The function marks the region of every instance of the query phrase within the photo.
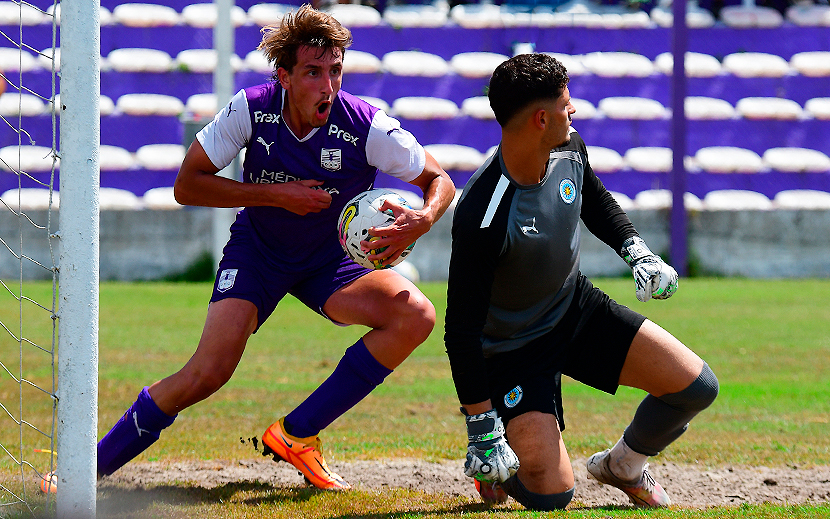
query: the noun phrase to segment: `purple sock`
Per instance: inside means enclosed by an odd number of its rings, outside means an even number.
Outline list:
[[[98,467],[98,475],[110,475],[145,450],[158,439],[161,431],[173,423],[175,416],[171,417],[162,412],[152,399],[148,391],[148,387],[144,387],[133,404],[97,445]]]
[[[333,373],[303,402],[285,418],[286,427],[291,429],[288,433],[301,438],[317,435],[322,430],[364,398],[388,376],[392,371],[378,362],[367,349],[361,338],[353,346],[349,347]]]

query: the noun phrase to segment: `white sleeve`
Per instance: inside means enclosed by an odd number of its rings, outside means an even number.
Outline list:
[[[244,90],[240,90],[222,110],[202,130],[197,133],[196,137],[214,166],[221,170],[228,165],[248,143],[252,134],[252,128],[248,105]]]
[[[402,129],[399,121],[389,116],[380,109],[374,116],[368,134],[366,144],[367,162],[383,172],[406,182],[412,181],[422,173],[426,162],[425,151],[412,134]]]

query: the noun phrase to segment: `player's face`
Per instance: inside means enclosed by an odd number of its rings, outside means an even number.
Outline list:
[[[314,128],[323,126],[327,122],[333,102],[341,86],[342,78],[342,54],[339,48],[322,49],[318,47],[302,46],[297,51],[297,63],[290,74],[283,68],[278,70],[280,82],[287,94],[288,103],[283,115],[291,128],[298,137],[304,137]]]
[[[568,143],[570,139],[569,134],[569,130],[572,120],[571,115],[577,111],[572,104],[569,90],[566,85],[561,96],[555,100],[550,113],[550,121],[548,137],[551,141],[552,147],[557,147]]]

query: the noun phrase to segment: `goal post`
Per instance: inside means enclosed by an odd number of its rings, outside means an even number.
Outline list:
[[[57,460],[58,492],[56,500],[58,518],[93,518],[96,511],[99,287],[99,167],[100,121],[99,99],[100,89],[100,1],[64,0],[61,4],[61,54],[60,115],[60,188],[59,235],[61,246],[59,266],[59,315]]]

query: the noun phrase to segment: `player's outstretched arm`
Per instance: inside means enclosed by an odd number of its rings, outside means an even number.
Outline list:
[[[658,256],[653,253],[639,236],[634,236],[624,241],[620,254],[632,270],[635,281],[637,299],[645,303],[649,298],[660,299],[667,299],[678,289],[678,275],[674,268],[667,264]]]

